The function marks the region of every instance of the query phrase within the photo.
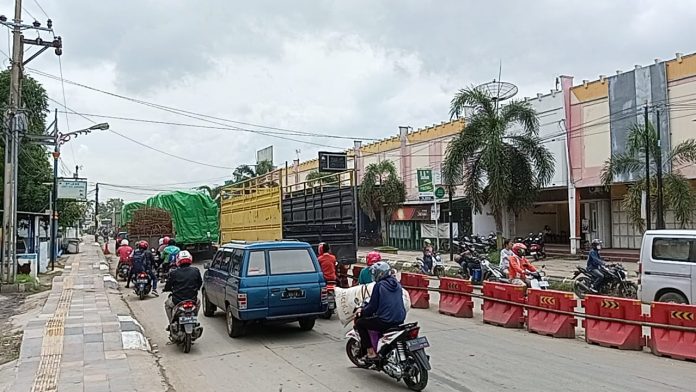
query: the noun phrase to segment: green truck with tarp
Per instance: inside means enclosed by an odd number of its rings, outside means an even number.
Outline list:
[[[156,239],[166,236],[175,236],[179,248],[190,251],[195,259],[206,259],[211,257],[216,250],[216,246],[219,240],[219,209],[217,203],[206,194],[195,191],[174,191],[157,194],[144,202],[128,203],[122,207],[121,218],[124,226],[145,226],[149,222],[140,222],[134,221],[134,212],[140,209],[149,208],[163,210],[170,213],[173,233],[148,233],[146,238],[152,247],[157,247]],[[131,241],[140,240],[129,235]]]

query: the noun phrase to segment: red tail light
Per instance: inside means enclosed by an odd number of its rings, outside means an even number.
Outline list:
[[[414,339],[418,337],[420,328],[418,327],[416,328],[414,328],[408,331],[408,334],[409,338]]]
[[[148,277],[147,273],[143,272],[141,272],[138,274],[138,278],[148,278]]]
[[[191,301],[187,301],[183,303],[182,306],[184,310],[189,311],[195,308],[196,305],[195,302]]]
[[[241,293],[237,295],[238,308],[239,310],[243,310],[247,309],[247,294],[243,293]]]

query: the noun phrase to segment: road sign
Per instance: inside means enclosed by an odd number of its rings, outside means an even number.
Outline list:
[[[433,175],[432,169],[428,168],[422,169],[417,169],[417,179],[419,199],[422,200],[433,200],[434,196],[434,192]]]
[[[445,189],[442,187],[438,187],[435,189],[434,196],[438,199],[442,199],[445,195]]]
[[[59,179],[57,186],[57,199],[70,199],[78,201],[86,201],[87,191],[87,181],[83,180]]]

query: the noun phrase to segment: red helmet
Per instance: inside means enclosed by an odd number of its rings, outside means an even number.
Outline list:
[[[379,252],[375,251],[370,251],[366,256],[366,260],[367,266],[371,266],[376,263],[380,261],[381,261],[381,255]]]
[[[169,243],[170,239],[170,237],[166,236],[163,239],[163,244],[167,245]]]
[[[138,243],[138,246],[140,249],[147,250],[149,246],[148,242],[144,240],[143,240]]]
[[[177,265],[190,264],[192,263],[192,258],[191,253],[185,250],[181,250],[177,255],[177,259],[176,261]]]
[[[520,257],[522,257],[526,254],[527,248],[523,243],[515,243],[512,247],[512,252],[516,255]]]

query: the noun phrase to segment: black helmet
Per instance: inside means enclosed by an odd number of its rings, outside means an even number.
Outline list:
[[[170,238],[169,243],[168,241],[168,246],[176,246],[176,242],[174,238]]]

